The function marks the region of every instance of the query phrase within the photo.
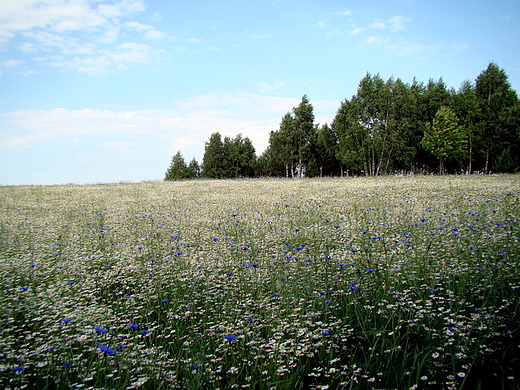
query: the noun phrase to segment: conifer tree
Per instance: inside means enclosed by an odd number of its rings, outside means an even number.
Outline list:
[[[189,173],[184,158],[179,150],[172,158],[170,165],[165,175],[165,180],[177,180],[184,179],[189,177]]]

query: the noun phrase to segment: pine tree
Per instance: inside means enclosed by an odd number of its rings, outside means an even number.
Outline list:
[[[179,150],[172,158],[171,163],[165,175],[165,180],[177,180],[184,179],[189,177],[189,173],[184,158]]]

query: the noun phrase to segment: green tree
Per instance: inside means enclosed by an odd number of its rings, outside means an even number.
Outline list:
[[[188,165],[187,170],[188,170],[188,174],[190,178],[198,178],[200,174],[200,166],[196,159],[194,158],[192,158],[192,159]]]
[[[272,145],[274,155],[285,165],[286,177],[288,177],[290,172],[291,177],[294,177],[295,171],[295,161],[297,161],[298,151],[298,146],[296,142],[296,135],[295,122],[294,118],[290,113],[286,113],[282,118],[280,125],[279,131],[273,133],[273,138],[274,144]]]
[[[394,94],[397,86],[402,87],[401,83],[397,84],[392,78],[386,82],[378,75],[373,76],[368,73],[360,82],[357,92],[350,101],[345,101],[341,106],[335,118],[334,125],[340,136],[340,158],[347,167],[355,171],[363,170],[367,175],[376,176],[383,172],[389,171],[395,164],[397,151],[402,152],[407,151],[405,145],[405,139],[399,135],[399,127],[400,119],[396,115],[397,110]]]
[[[297,158],[297,174],[300,178],[304,176],[305,168],[312,158],[313,144],[314,146],[316,135],[316,130],[314,124],[314,118],[313,107],[308,98],[307,95],[304,95],[299,105],[293,108],[294,120],[294,124],[292,138],[294,144],[296,148]]]
[[[262,175],[273,176],[277,176],[279,177],[284,176],[288,177],[289,173],[290,159],[287,151],[289,147],[288,143],[285,141],[284,136],[281,131],[271,131],[269,138],[268,145],[266,149],[259,158],[258,164]]]
[[[256,157],[254,148],[251,141],[248,137],[243,138],[242,133],[233,138],[226,136],[222,139],[221,134],[217,132],[212,134],[206,143],[202,166],[202,176],[208,178],[226,178],[249,177],[254,176],[255,172]]]
[[[482,112],[476,92],[474,84],[468,80],[466,80],[461,85],[456,94],[454,94],[452,107],[456,115],[459,119],[459,123],[467,130],[468,140],[468,161],[467,172],[471,174],[473,172],[474,166],[473,162],[478,155],[474,152],[482,148]]]
[[[184,179],[189,177],[189,172],[184,159],[180,151],[178,151],[172,158],[170,165],[165,175],[165,180],[177,180]]]
[[[391,145],[389,158],[390,164],[387,164],[386,172],[390,168],[396,171],[415,171],[417,166],[421,142],[424,130],[419,103],[420,96],[419,92],[421,87],[415,81],[410,85],[405,83],[399,79],[396,80],[390,79],[387,83],[392,93],[391,111],[388,127],[391,131],[391,135],[390,139]]]
[[[222,138],[219,132],[216,132],[211,135],[209,139],[205,144],[205,152],[203,158],[201,170],[201,176],[207,178],[222,178],[223,164],[223,159],[224,155],[223,150],[223,145]]]
[[[346,99],[342,102],[332,123],[332,127],[335,128],[339,137],[338,151],[336,156],[345,167],[348,175],[351,173],[355,174],[368,171],[367,160],[368,162],[368,148],[367,144],[368,134],[368,129],[362,126],[358,120],[358,114],[362,108],[354,95],[350,101]]]
[[[466,150],[467,136],[465,129],[460,125],[454,112],[449,107],[443,106],[437,111],[432,124],[427,125],[422,142],[424,148],[438,158],[439,162],[439,173],[444,175],[444,163],[445,161],[464,156]]]
[[[314,124],[313,106],[309,101],[307,95],[304,95],[299,105],[293,108],[292,113],[288,112],[281,119],[279,130],[270,132],[269,147],[269,158],[273,160],[268,164],[272,167],[283,165],[285,168],[285,175],[293,177],[296,175],[301,177],[305,175],[306,168],[310,168],[314,155],[317,134]]]
[[[338,136],[334,129],[326,124],[323,124],[317,131],[315,158],[316,164],[319,169],[319,173],[320,177],[325,175],[326,176],[336,175],[341,173],[341,168],[339,160],[336,158],[339,148],[339,143]]]
[[[225,136],[223,145],[222,177],[227,178],[253,177],[256,160],[255,150],[250,139],[247,137],[243,138],[242,134],[239,134],[233,138]]]
[[[493,169],[498,171],[511,170],[516,160],[516,165],[518,168],[518,155],[511,154],[517,149],[519,143],[517,132],[517,128],[515,128],[518,99],[516,92],[512,88],[508,81],[508,77],[505,71],[492,62],[488,66],[476,79],[476,93],[479,100],[482,112],[483,133],[485,153],[485,171],[488,172]]]

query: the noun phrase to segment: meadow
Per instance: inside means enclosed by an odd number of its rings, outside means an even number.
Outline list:
[[[0,187],[0,388],[7,389],[241,389],[514,389],[520,387],[520,244],[519,213],[520,175],[309,179],[208,180],[81,185]]]

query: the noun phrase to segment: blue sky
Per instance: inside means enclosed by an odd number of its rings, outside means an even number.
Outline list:
[[[48,184],[162,180],[172,156],[180,149],[187,163],[194,157],[201,163],[206,139],[214,132],[234,136],[240,133],[251,138],[258,155],[266,148],[270,130],[276,130],[283,115],[297,105],[306,93],[314,107],[317,123],[331,122],[342,100],[355,94],[358,83],[367,72],[387,78],[393,76],[407,82],[442,78],[449,87],[458,88],[463,80],[473,80],[493,61],[506,71],[513,89],[520,90],[520,4],[519,0],[425,1],[418,0],[316,1],[270,0],[260,1],[69,0],[0,0],[0,184]]]

